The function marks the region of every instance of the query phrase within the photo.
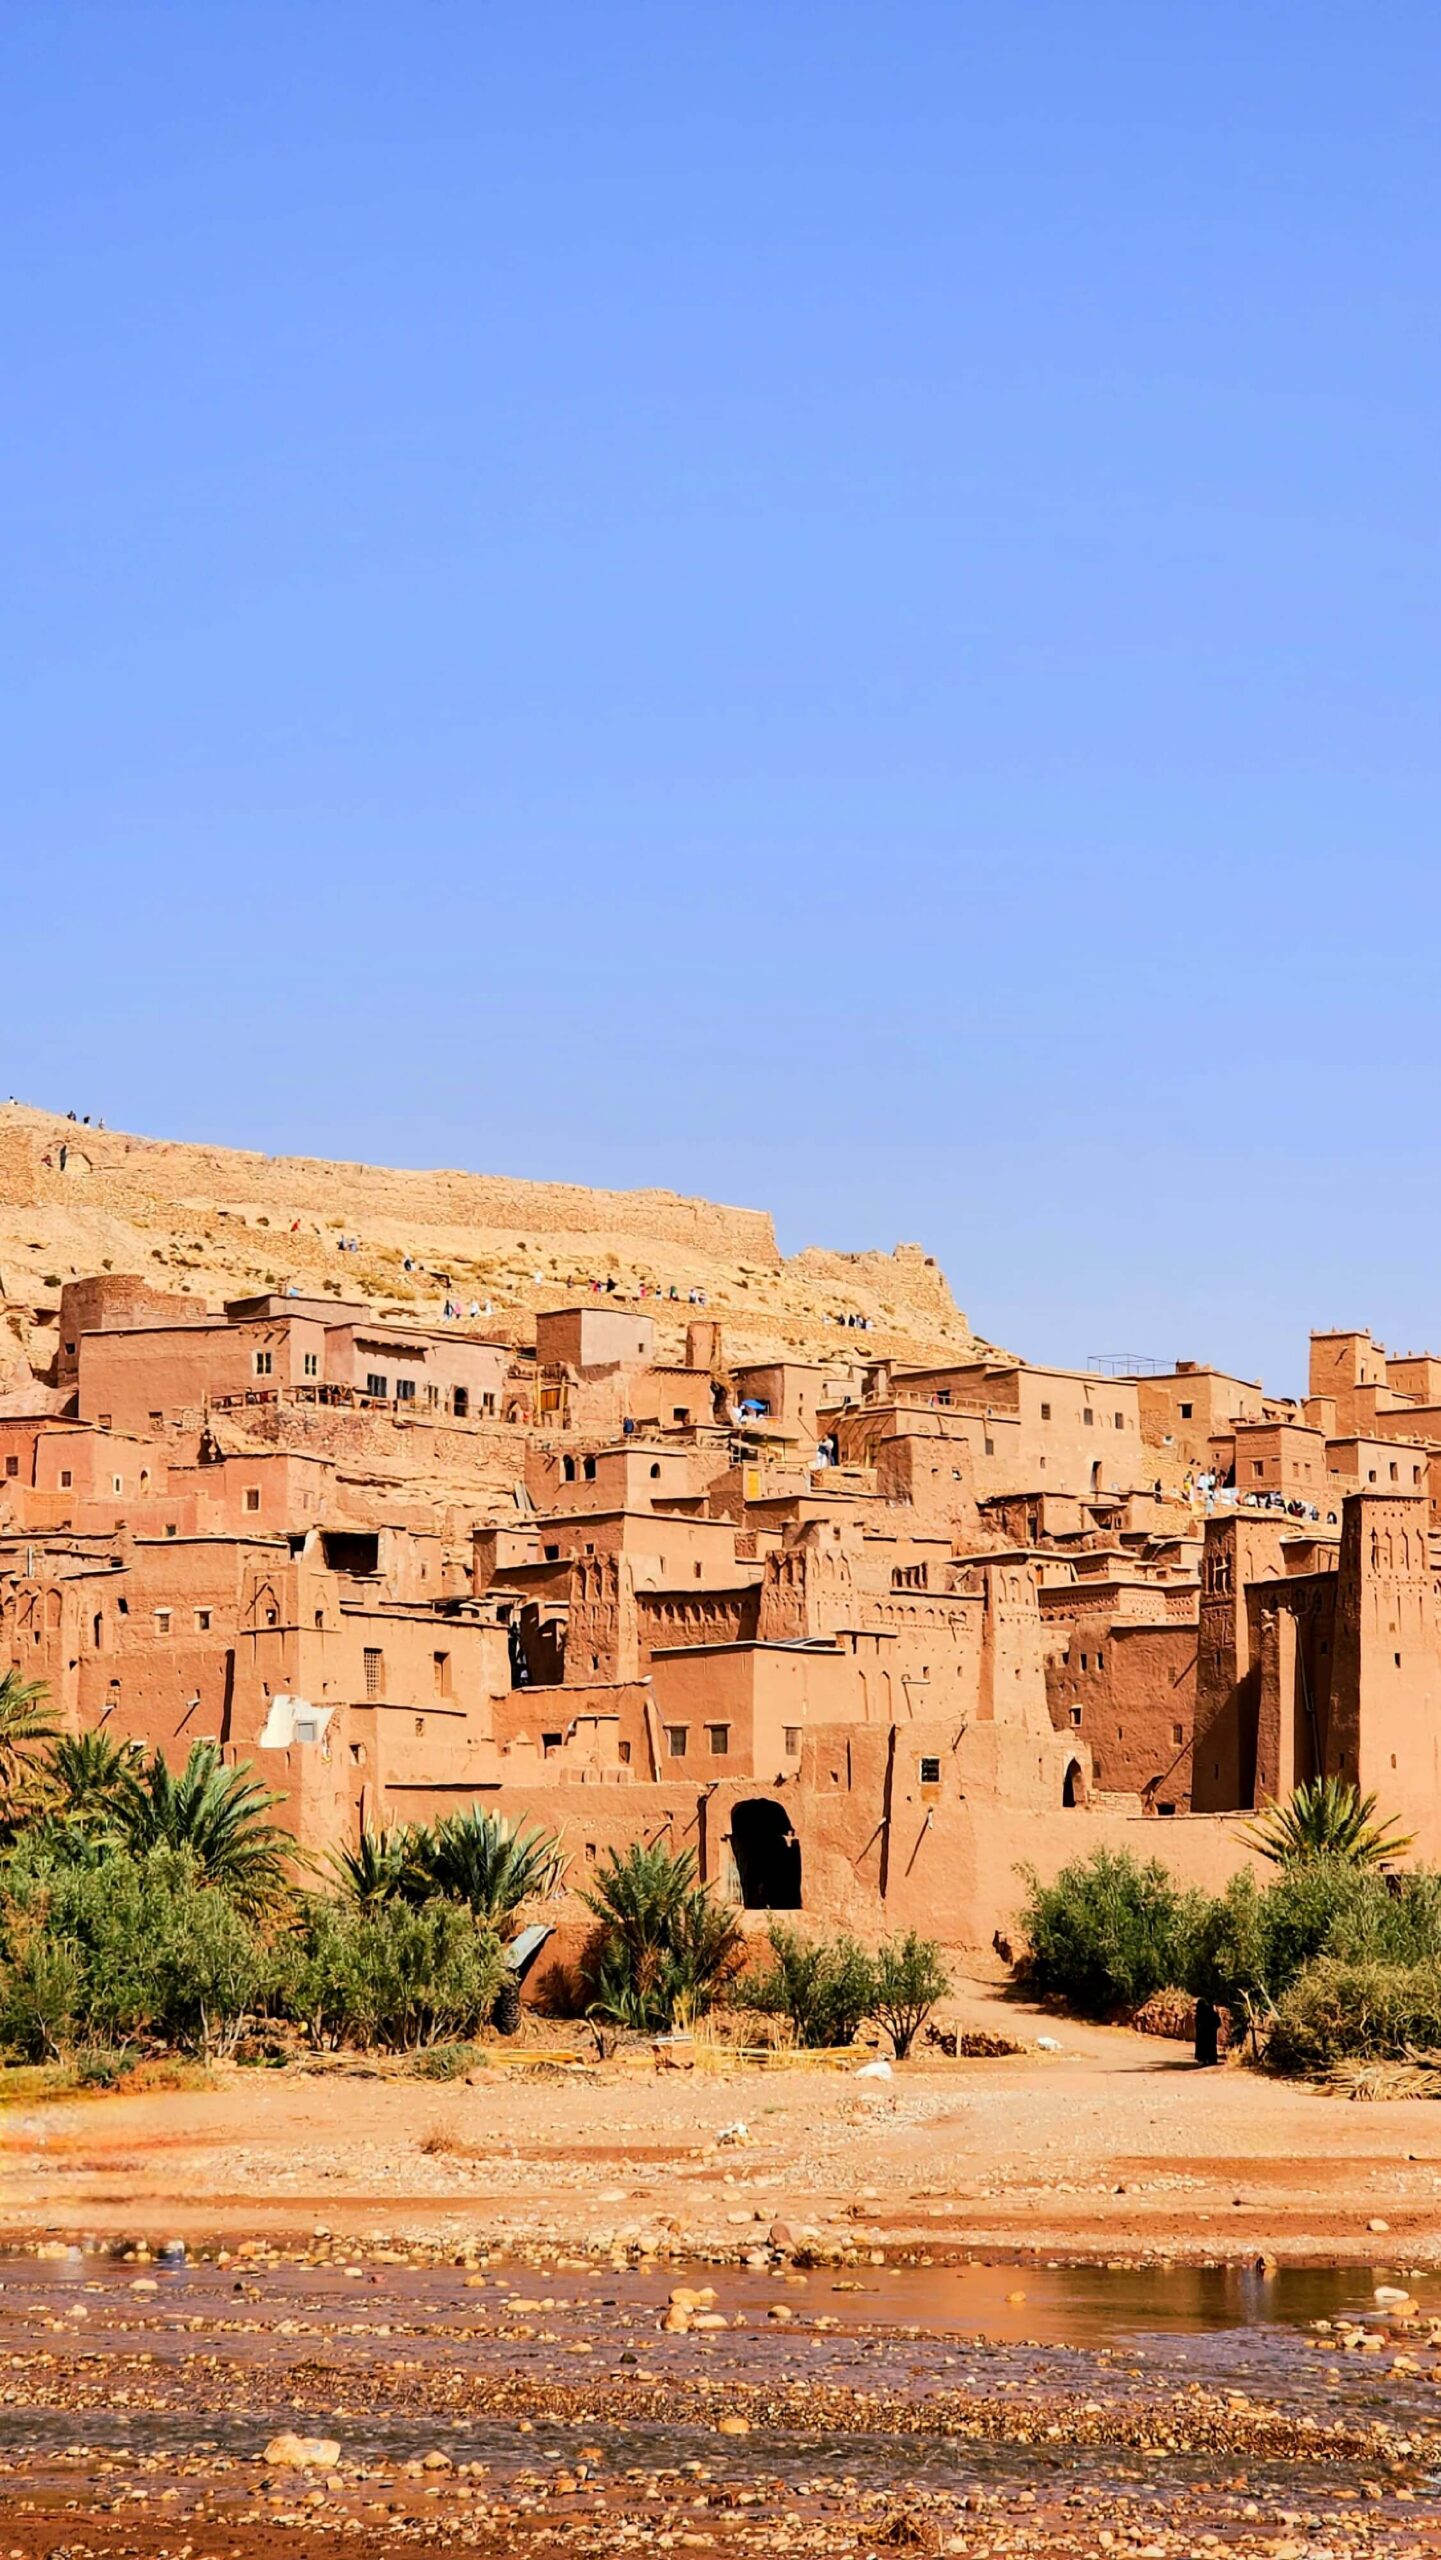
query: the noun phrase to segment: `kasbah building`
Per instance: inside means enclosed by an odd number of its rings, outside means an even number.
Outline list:
[[[662,1193],[611,1194],[458,1174],[398,1173],[147,1141],[11,1104],[0,1115],[0,1665],[48,1684],[55,1722],[183,1756],[203,1737],[262,1776],[307,1852],[476,1802],[564,1835],[573,1887],[606,1851],[639,1840],[693,1850],[702,1877],[739,1907],[871,1935],[914,1924],[954,1945],[988,1945],[1017,1911],[1022,1862],[1046,1873],[1102,1844],[1160,1856],[1181,1878],[1216,1885],[1246,1860],[1237,1816],[1318,1772],[1355,1780],[1416,1833],[1415,1857],[1441,1857],[1441,1629],[1436,1564],[1441,1475],[1441,1356],[1390,1356],[1361,1329],[1311,1335],[1309,1394],[1296,1403],[1194,1361],[1067,1370],[1033,1365],[977,1341],[924,1252],[780,1257],[768,1217]]]

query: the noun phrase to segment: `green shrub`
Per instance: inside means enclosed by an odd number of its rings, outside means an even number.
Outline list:
[[[1347,1962],[1407,1966],[1441,1959],[1441,1877],[1425,1872],[1389,1878],[1340,1856],[1325,1854],[1289,1863],[1262,1889],[1249,1873],[1238,1874],[1207,1910],[1194,1939],[1188,1988],[1225,2006],[1268,2006],[1282,2000],[1318,1957],[1326,1956]]]
[[[1207,1898],[1196,1891],[1182,1892],[1158,1859],[1142,1865],[1128,1853],[1101,1849],[1063,1869],[1052,1883],[1043,1885],[1033,1870],[1024,1870],[1029,1893],[1022,1917],[1031,1948],[1029,1979],[1040,1993],[1062,1998],[1084,2014],[1103,2017],[1117,2009],[1136,2007],[1158,1990],[1189,1982],[1195,1941],[1207,1909]]]
[[[0,1918],[0,2043],[29,2058],[52,2056],[81,2044],[114,2046],[141,2040],[211,2053],[228,2049],[270,1991],[270,1948],[256,1924],[221,1888],[207,1883],[187,1851],[156,1847],[139,1854],[119,1850],[72,1865],[32,1850],[7,1862]]]
[[[72,2058],[76,2085],[83,2088],[109,2089],[117,2086],[139,2058],[135,2047],[98,2047],[80,2047]]]
[[[478,1927],[466,1907],[436,1898],[417,1908],[394,1900],[369,1909],[350,1902],[316,1900],[308,1906],[302,1928],[283,1950],[278,1998],[285,2012],[300,2023],[314,2046],[327,2050],[346,2044],[410,2052],[471,2037],[488,2019],[505,1970],[502,1952],[495,1934]]]
[[[798,2044],[807,2047],[843,2046],[851,2043],[859,2025],[871,2012],[876,1998],[876,1971],[870,1958],[850,1936],[811,1941],[786,1924],[776,1923],[768,1934],[774,1961],[766,1971],[742,1978],[734,1994],[738,2005],[769,2015],[783,2016],[791,2022]]]
[[[451,2081],[464,2077],[482,2058],[481,2048],[472,2042],[436,2044],[417,2054],[411,2067],[418,2078],[438,2081]]]
[[[950,1980],[936,1942],[921,1938],[914,1929],[882,1943],[875,1960],[875,1987],[871,2010],[891,2036],[897,2060],[905,2060],[917,2032],[937,2003],[950,1991]]]
[[[1316,2075],[1347,2059],[1400,2059],[1411,2049],[1429,2052],[1441,2048],[1441,1963],[1434,1958],[1410,1965],[1324,1956],[1309,1963],[1280,2002],[1266,2050],[1267,2063],[1281,2072]]]

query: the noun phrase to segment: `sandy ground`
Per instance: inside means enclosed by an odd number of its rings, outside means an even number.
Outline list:
[[[1047,2018],[976,1984],[953,2004],[963,2023],[991,2025],[1028,2043],[1021,2056],[984,2060],[916,2059],[886,2080],[859,2079],[852,2067],[659,2071],[649,2058],[613,2062],[570,2076],[500,2066],[454,2084],[335,2071],[227,2069],[202,2088],[0,2108],[0,2237],[300,2237],[322,2224],[341,2235],[503,2251],[537,2245],[737,2259],[771,2239],[824,2255],[1151,2258],[1441,2264],[1441,2109],[1422,2101],[1361,2105],[1331,2100],[1236,2067],[1200,2071],[1177,2044]]]

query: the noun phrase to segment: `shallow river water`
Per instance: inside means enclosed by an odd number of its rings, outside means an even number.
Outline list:
[[[1082,2536],[1111,2516],[1189,2552],[1212,2534],[1226,2544],[1307,2548],[1441,2549],[1441,2358],[1428,2337],[1433,2306],[1441,2335],[1441,2279],[1378,2270],[986,2265],[786,2269],[390,2265],[361,2254],[348,2262],[130,2263],[80,2251],[0,2261],[0,2488],[12,2507],[24,2484],[53,2532],[56,2500],[75,2511],[77,2485],[175,2474],[225,2506],[257,2495],[256,2464],[281,2429],[337,2440],[356,2483],[400,2479],[426,2456],[453,2496],[514,2500],[513,2532],[543,2512],[547,2539],[584,2539],[579,2517],[661,2531],[654,2506],[684,2484],[712,2539],[752,2542],[774,2516],[883,2543],[875,2517],[896,2510],[931,2548],[991,2549],[971,2520],[992,2509],[1025,2538],[1031,2508]],[[673,2290],[689,2286],[716,2327],[668,2335],[660,2325]],[[442,2528],[435,2505],[414,2531],[477,2541],[473,2510]],[[1416,2315],[1375,2302],[1383,2285],[1411,2293]],[[309,2492],[337,2520],[333,2481]],[[381,2531],[363,2502],[347,2530]],[[383,2530],[410,2532],[403,2498]]]

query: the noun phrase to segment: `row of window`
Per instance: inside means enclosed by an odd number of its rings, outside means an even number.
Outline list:
[[[689,1756],[690,1727],[684,1724],[670,1724],[665,1727],[666,1748],[670,1757],[680,1759]],[[729,1756],[731,1729],[729,1723],[707,1723],[704,1728],[711,1757]],[[786,1726],[782,1731],[783,1753],[787,1758],[799,1757],[802,1741],[802,1728]],[[629,1758],[629,1746],[621,1745],[622,1760]]]

